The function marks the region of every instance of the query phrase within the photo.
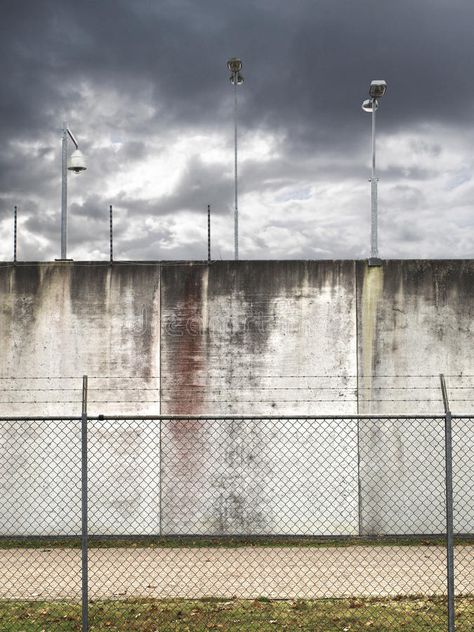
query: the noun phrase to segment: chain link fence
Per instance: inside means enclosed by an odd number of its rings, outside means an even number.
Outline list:
[[[87,603],[125,599],[290,600],[297,607],[301,600],[338,600],[339,611],[377,605],[376,630],[392,630],[410,620],[416,630],[448,629],[447,564],[450,543],[446,536],[447,510],[446,416],[246,417],[87,417],[85,410],[81,418],[0,418],[0,597],[4,600],[79,600],[84,596],[84,626],[87,630]],[[474,417],[453,417],[453,453],[455,586],[458,630],[474,629],[472,598],[474,591]]]

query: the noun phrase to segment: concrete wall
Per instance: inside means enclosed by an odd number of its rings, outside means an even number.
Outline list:
[[[242,414],[279,415],[442,412],[438,373],[463,375],[448,379],[454,411],[470,410],[473,393],[472,316],[474,308],[474,263],[470,261],[389,261],[379,268],[368,268],[364,262],[344,261],[239,262],[197,263],[62,263],[3,265],[0,269],[0,375],[1,379],[0,415],[79,415],[81,374],[89,374],[89,414]],[[157,424],[95,422],[91,429],[91,528],[99,533],[275,533],[298,534],[419,533],[443,531],[444,488],[442,425],[423,422],[328,421],[190,422],[175,420]],[[0,494],[12,501],[0,507],[1,533],[61,532],[78,530],[77,429],[66,428],[57,433],[43,422],[3,423],[0,434],[3,450],[16,454],[0,479]],[[470,511],[457,511],[458,530],[474,531],[474,497],[470,471],[474,456],[470,449],[456,463],[456,495]],[[468,423],[456,434],[457,445],[474,446],[474,434]]]
[[[382,267],[369,268],[359,261],[357,268],[357,311],[359,386],[359,413],[398,414],[439,413],[443,411],[438,373],[446,373],[452,409],[459,413],[469,413],[474,406],[474,357],[473,353],[474,327],[474,261],[386,261]],[[442,532],[444,528],[442,509],[444,501],[444,436],[442,423],[411,420],[407,423],[362,421],[360,425],[361,462],[360,466],[362,530],[367,533]],[[459,531],[474,532],[474,525],[472,472],[474,453],[467,448],[474,443],[474,425],[466,422],[455,437],[456,446],[464,445],[463,456],[455,462],[455,494],[458,501],[456,520]]]
[[[336,399],[339,413],[356,413],[356,387],[357,357],[355,271],[354,262],[221,262],[209,267],[167,267],[162,269],[162,413],[255,414],[321,414],[334,412],[334,403],[325,400]]]
[[[159,400],[159,393],[146,390],[132,392],[133,382],[127,377],[142,376],[138,386],[148,383],[158,386],[160,367],[160,266],[124,265],[111,267],[103,264],[55,264],[51,263],[0,267],[0,377],[20,377],[15,382],[1,379],[0,415],[80,415],[81,374],[91,375],[90,409],[101,412],[114,411],[159,413],[159,402],[147,404],[147,400]],[[136,404],[122,404],[120,400],[130,401],[141,400]],[[101,399],[114,400],[109,404],[99,404]],[[110,376],[119,376],[120,380],[109,380]]]
[[[386,261],[382,267],[368,268],[362,261],[357,264],[357,315],[359,370],[359,413],[401,413],[442,412],[439,384],[439,373],[450,375],[466,375],[465,379],[448,379],[454,409],[458,412],[470,412],[471,403],[474,399],[473,379],[474,359],[472,354],[474,329],[474,261]],[[463,398],[469,401],[457,401]]]

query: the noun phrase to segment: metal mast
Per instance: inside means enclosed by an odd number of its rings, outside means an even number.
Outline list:
[[[376,111],[379,105],[378,99],[384,96],[387,88],[387,83],[383,80],[375,80],[371,82],[369,90],[370,99],[365,100],[362,104],[362,109],[372,115],[372,136],[371,140],[372,156],[372,163],[370,183],[371,183],[371,243],[369,265],[380,265],[378,250],[378,181],[376,169]]]
[[[238,111],[237,86],[241,85],[244,79],[240,72],[242,68],[242,63],[240,59],[236,58],[231,58],[227,63],[227,68],[231,73],[230,80],[234,87],[234,256],[235,260],[239,260],[239,251],[238,196]]]
[[[61,260],[67,260],[67,238],[68,234],[67,225],[67,174],[68,170],[79,173],[87,169],[86,164],[83,154],[79,151],[77,140],[65,123],[63,123],[62,136],[62,167],[61,180],[62,184],[61,193]],[[68,137],[74,144],[76,149],[71,156],[70,164],[68,167]]]

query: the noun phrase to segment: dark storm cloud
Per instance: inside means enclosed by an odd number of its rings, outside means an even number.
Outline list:
[[[3,5],[0,39],[4,67],[9,71],[2,92],[2,124],[20,122],[27,132],[49,117],[52,107],[65,106],[78,95],[74,88],[81,79],[105,83],[130,92],[142,81],[151,84],[157,102],[162,105],[158,116],[184,124],[214,125],[217,113],[224,117],[222,80],[227,56],[238,52],[244,60],[246,113],[250,125],[302,126],[302,136],[318,114],[325,121],[338,119],[340,127],[351,129],[355,120],[360,120],[358,106],[370,78],[381,75],[390,80],[390,95],[385,108],[397,114],[393,124],[416,117],[466,115],[466,104],[474,98],[468,63],[473,51],[471,27],[474,6],[468,1],[402,0],[394,2],[337,0],[285,2],[277,0],[239,2],[237,10],[234,3],[219,0],[158,2],[119,0],[84,1],[56,0],[12,2],[7,0]],[[453,87],[463,99],[453,99]],[[342,112],[350,120],[341,120]]]
[[[279,187],[302,188],[351,180],[367,182],[369,118],[359,110],[371,78],[386,78],[390,87],[379,114],[383,133],[408,134],[420,124],[444,125],[456,130],[472,125],[474,94],[470,65],[474,49],[471,27],[474,16],[474,4],[467,0],[318,0],[243,0],[237,4],[224,0],[132,0],[43,0],[3,1],[0,28],[0,58],[3,72],[0,99],[0,220],[16,198],[29,215],[24,225],[31,235],[40,234],[56,246],[58,231],[60,125],[63,117],[79,128],[81,146],[89,157],[90,168],[81,181],[88,191],[80,203],[71,205],[71,245],[79,245],[89,231],[89,244],[106,242],[106,223],[102,224],[110,201],[124,209],[130,222],[135,217],[174,218],[182,212],[199,214],[210,201],[217,215],[230,215],[232,204],[232,165],[205,162],[206,146],[189,156],[174,190],[151,199],[126,189],[127,175],[182,136],[196,132],[225,134],[230,159],[232,144],[232,91],[227,79],[226,58],[236,54],[243,58],[245,82],[239,91],[242,134],[249,136],[262,130],[278,138],[278,153],[263,162],[249,158],[241,164],[242,194],[254,192],[264,195]],[[388,185],[406,184],[391,191],[396,202],[415,209],[425,204],[420,183],[435,178],[443,146],[435,138],[425,147],[411,147],[409,151],[423,156],[423,164],[411,164],[404,169],[388,160],[380,173]],[[155,235],[139,232],[140,248],[128,242],[118,226],[117,237],[124,239],[124,250],[130,253],[156,251]],[[171,245],[173,229],[162,225],[159,239]],[[106,188],[113,176],[120,179],[112,195]],[[350,253],[358,251],[348,237],[342,240]],[[322,249],[330,249],[330,237],[321,236]],[[187,243],[186,253],[199,252],[200,246]],[[397,239],[411,241],[410,234],[397,231]],[[261,235],[253,241],[256,248],[266,242]],[[170,254],[179,255],[179,246],[170,245]]]

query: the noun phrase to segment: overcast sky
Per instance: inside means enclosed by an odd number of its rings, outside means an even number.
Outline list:
[[[474,2],[468,0],[154,0],[2,0],[0,27],[0,259],[12,259],[13,205],[19,206],[18,259],[31,260],[53,259],[60,256],[61,121],[67,121],[88,161],[87,172],[69,175],[69,256],[79,260],[108,258],[108,205],[115,207],[115,254],[118,259],[201,259],[207,256],[207,204],[211,203],[213,216],[213,258],[233,258],[233,94],[226,65],[227,58],[238,55],[243,61],[244,84],[239,88],[240,258],[365,258],[370,252],[370,118],[360,107],[372,79],[385,79],[389,86],[378,113],[380,253],[385,258],[474,257],[474,79]]]

